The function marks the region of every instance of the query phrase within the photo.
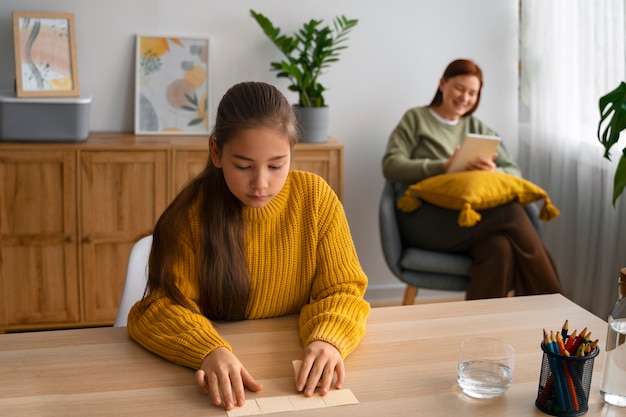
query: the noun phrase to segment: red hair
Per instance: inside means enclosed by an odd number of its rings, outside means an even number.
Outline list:
[[[477,77],[480,83],[480,87],[477,96],[476,104],[465,114],[462,116],[468,116],[475,112],[480,102],[481,91],[483,84],[483,77],[481,68],[472,60],[464,59],[458,59],[451,62],[446,68],[442,77],[442,79],[446,81],[454,77],[464,75],[472,75]],[[430,104],[431,107],[437,106],[442,103],[443,97],[442,93],[439,86]]]

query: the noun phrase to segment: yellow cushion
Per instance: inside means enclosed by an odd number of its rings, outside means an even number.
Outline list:
[[[428,178],[410,186],[403,197],[398,200],[397,207],[404,212],[411,212],[422,206],[420,199],[437,206],[453,210],[459,210],[458,224],[463,227],[472,227],[482,218],[477,211],[496,207],[513,201],[517,201],[524,205],[541,199],[545,199],[538,218],[544,221],[552,220],[560,214],[558,209],[552,205],[546,191],[529,181],[506,173],[483,171],[465,171],[454,173],[447,173]]]

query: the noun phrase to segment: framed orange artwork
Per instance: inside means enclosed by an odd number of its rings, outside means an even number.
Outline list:
[[[16,97],[68,97],[80,95],[77,59],[74,20],[73,14],[66,13],[23,12],[13,11],[14,51],[16,75]]]
[[[183,36],[137,35],[136,44],[136,55],[135,134],[151,135],[208,135],[209,95],[209,37]]]

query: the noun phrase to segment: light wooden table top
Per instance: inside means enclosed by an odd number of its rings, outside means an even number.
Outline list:
[[[596,359],[587,416],[625,416],[626,410],[605,405],[599,394],[607,326],[606,322],[559,295],[536,296],[378,308],[373,309],[368,321],[366,336],[356,351],[346,359],[347,376],[344,387],[352,390],[361,404],[277,414],[281,416],[344,416],[351,415],[385,417],[400,416],[545,416],[535,405],[542,354],[539,346],[543,328],[557,331],[568,318],[571,331],[587,327],[600,342],[601,352]],[[146,351],[129,339],[125,328],[97,328],[0,335],[0,415],[12,416],[227,416],[224,410],[211,404],[195,385],[193,370],[174,365]],[[302,350],[297,333],[296,316],[282,318],[239,322],[220,325],[220,332],[232,345],[235,352],[254,377],[264,385],[263,392],[247,394],[247,399],[295,394],[291,360],[300,358]],[[497,337],[513,345],[516,351],[514,385],[501,397],[489,400],[474,399],[463,395],[455,381],[459,344],[471,336]]]

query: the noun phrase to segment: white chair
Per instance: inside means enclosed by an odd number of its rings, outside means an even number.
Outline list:
[[[130,253],[125,283],[115,322],[113,327],[121,327],[126,326],[128,314],[132,306],[143,297],[148,278],[148,263],[152,242],[152,235],[148,235],[137,241],[133,247]]]

